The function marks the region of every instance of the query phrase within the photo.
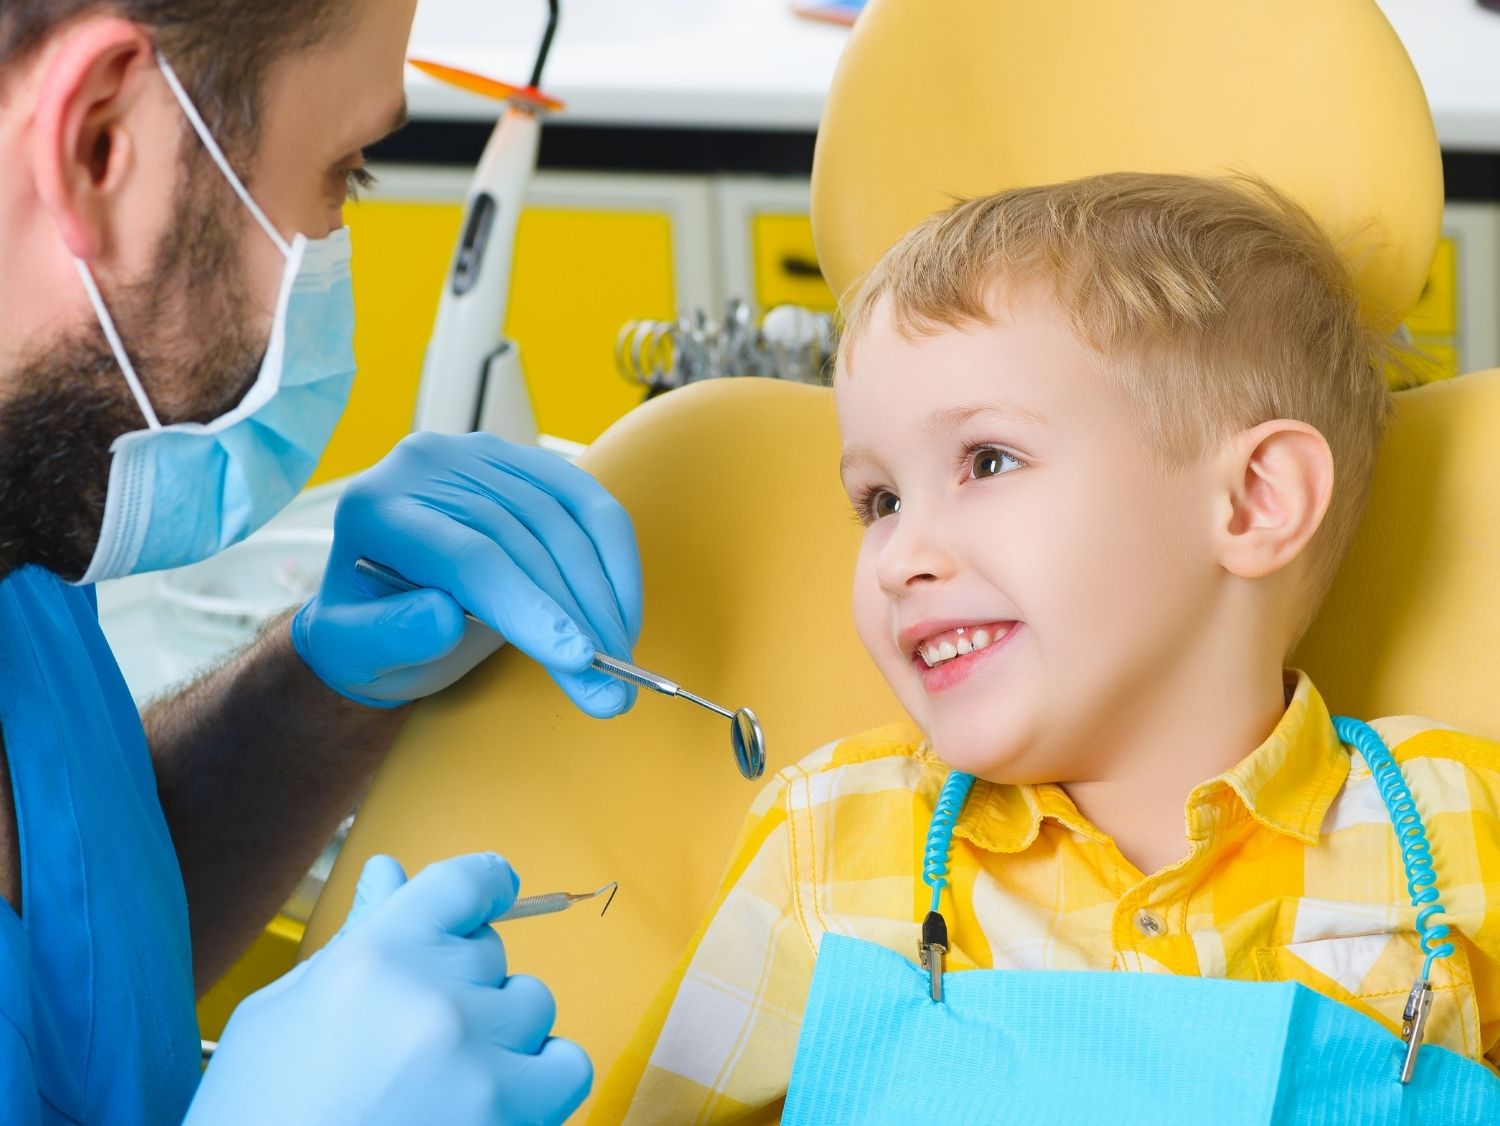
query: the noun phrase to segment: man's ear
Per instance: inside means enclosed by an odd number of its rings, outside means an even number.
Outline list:
[[[61,35],[61,41],[51,53],[39,84],[29,151],[38,197],[72,256],[92,261],[109,247],[108,198],[119,186],[136,157],[126,115],[142,86],[136,79],[144,68],[156,69],[153,44],[141,27],[118,17],[89,19]]]
[[[1224,516],[1217,530],[1217,560],[1230,572],[1244,578],[1260,578],[1276,572],[1294,562],[1320,526],[1330,501],[1334,479],[1334,461],[1326,440],[1316,428],[1296,420],[1272,420],[1236,434],[1223,445],[1223,490],[1219,510]]]

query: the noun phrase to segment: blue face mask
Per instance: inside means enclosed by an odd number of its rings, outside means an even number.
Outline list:
[[[111,444],[112,460],[100,537],[91,564],[78,584],[198,562],[245,538],[288,504],[309,479],[348,400],[354,376],[352,290],[349,234],[345,228],[313,242],[299,234],[288,244],[249,196],[169,65],[158,55],[160,69],[199,137],[235,191],[286,259],[268,346],[256,380],[238,406],[211,422],[162,425],[143,389],[86,262],[76,263],[109,344],[147,423],[147,428],[122,435]]]

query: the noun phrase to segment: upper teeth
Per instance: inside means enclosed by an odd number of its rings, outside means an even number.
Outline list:
[[[963,627],[929,639],[918,646],[917,653],[929,668],[948,660],[982,649],[999,640],[1007,634],[1010,627],[1006,625],[995,629]]]

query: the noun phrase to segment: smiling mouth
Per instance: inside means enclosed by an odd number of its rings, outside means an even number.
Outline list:
[[[984,625],[960,627],[942,632],[924,640],[916,646],[912,659],[920,660],[930,669],[971,653],[982,650],[1002,640],[1014,628],[1015,622],[995,622]]]

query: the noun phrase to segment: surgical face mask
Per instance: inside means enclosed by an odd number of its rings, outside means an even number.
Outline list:
[[[80,586],[113,577],[184,565],[204,559],[245,538],[288,504],[309,479],[348,400],[354,376],[352,287],[348,230],[342,229],[314,242],[299,234],[286,243],[239,180],[169,64],[158,54],[160,70],[204,146],[238,196],[286,259],[268,345],[255,381],[237,406],[210,422],[162,425],[135,371],[87,263],[75,261],[114,356],[148,425],[119,437],[111,444],[111,465],[99,542]]]

